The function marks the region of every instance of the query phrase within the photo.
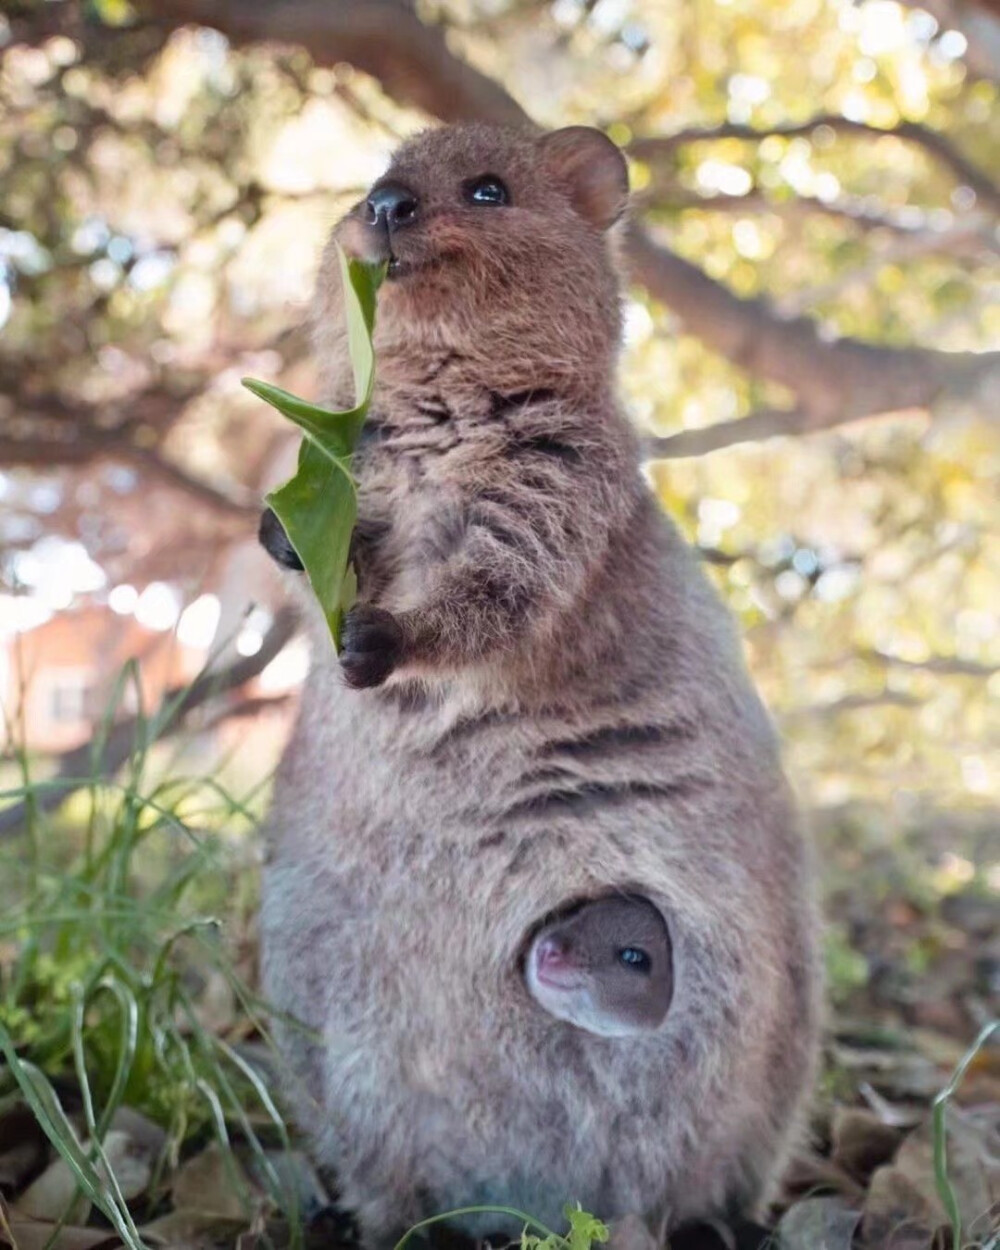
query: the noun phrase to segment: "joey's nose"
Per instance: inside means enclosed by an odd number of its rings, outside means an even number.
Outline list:
[[[536,963],[538,972],[548,974],[558,974],[568,972],[576,968],[576,963],[571,954],[561,942],[554,938],[548,937],[540,942],[536,949]]]
[[[536,956],[539,967],[563,967],[566,961],[562,946],[552,938],[545,938],[537,947]]]
[[[547,937],[538,943],[535,949],[535,977],[539,983],[552,989],[567,990],[577,988],[581,982],[581,970],[572,954],[563,943],[552,937]]]
[[[369,225],[377,225],[384,222],[391,230],[411,224],[416,218],[418,205],[415,196],[405,187],[400,184],[389,182],[376,187],[368,197],[365,207],[365,218]]]

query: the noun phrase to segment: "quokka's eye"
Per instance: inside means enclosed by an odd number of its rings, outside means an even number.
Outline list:
[[[635,971],[646,972],[650,970],[651,963],[649,955],[639,948],[627,947],[618,952],[619,963]]]
[[[484,175],[466,183],[464,187],[464,197],[471,204],[483,206],[501,206],[510,203],[510,197],[506,185],[498,178],[491,175]]]

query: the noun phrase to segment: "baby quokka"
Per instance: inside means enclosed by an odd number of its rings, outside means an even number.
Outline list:
[[[655,1228],[759,1207],[798,1133],[816,1054],[818,983],[815,922],[806,857],[768,720],[746,676],[730,621],[688,549],[641,479],[639,445],[615,395],[621,304],[613,238],[628,197],[623,156],[600,132],[578,127],[543,135],[464,125],[430,132],[403,145],[387,173],[333,231],[348,253],[389,263],[376,323],[377,385],[355,466],[360,497],[354,556],[360,585],[338,658],[277,519],[265,513],[261,541],[289,573],[313,635],[313,658],[296,727],[279,771],[269,826],[262,923],[265,990],[275,1005],[307,1028],[282,1027],[292,1104],[372,1248],[386,1247],[416,1220],[474,1203],[516,1206],[557,1227],[567,1201],[607,1219],[639,1215]],[[327,404],[345,407],[353,400],[335,257],[323,262],[315,307],[315,347]],[[473,1234],[505,1226],[494,1216],[459,1220]]]
[[[571,909],[569,914],[545,924],[531,941],[524,970],[528,989],[537,1002],[554,1016],[601,1036],[622,1037],[656,1029],[662,1023],[671,999],[673,983],[671,943],[664,919],[650,902],[638,897],[611,897],[587,901]]]

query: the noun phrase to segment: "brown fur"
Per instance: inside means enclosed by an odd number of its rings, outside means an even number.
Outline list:
[[[558,132],[555,140],[473,126],[426,133],[402,147],[388,175],[417,198],[418,218],[378,242],[362,205],[335,232],[355,253],[390,248],[398,267],[380,296],[376,335],[377,385],[365,444],[358,456],[360,598],[339,664],[314,603],[299,592],[314,634],[314,657],[297,727],[279,772],[270,824],[262,919],[266,993],[318,1035],[284,1029],[295,1106],[372,1246],[385,1245],[415,1219],[473,1202],[513,1205],[557,1225],[566,1200],[609,1218],[639,1213],[655,1225],[758,1206],[786,1155],[812,1074],[817,1030],[815,927],[805,855],[768,721],[747,679],[727,615],[640,478],[638,445],[613,395],[620,301],[608,233],[623,165],[595,132]],[[674,998],[660,1028],[621,1039],[596,1036],[547,1014],[525,989],[518,961],[544,916],[611,890],[644,894],[666,919],[673,947]],[[328,254],[320,277],[315,338],[328,401],[352,400],[336,270]],[[507,207],[471,206],[461,198],[468,178],[497,174],[512,193]],[[496,1228],[496,1217],[460,1221],[471,1232]]]

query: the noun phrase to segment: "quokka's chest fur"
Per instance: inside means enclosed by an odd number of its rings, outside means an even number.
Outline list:
[[[394,379],[380,386],[356,456],[360,518],[356,545],[362,578],[370,578],[364,592],[376,599],[391,587],[405,600],[407,584],[422,581],[460,553],[472,527],[485,526],[509,548],[530,553],[539,516],[520,513],[519,496],[546,495],[553,514],[566,504],[557,471],[567,462],[580,464],[590,445],[601,442],[601,418],[543,387],[494,389],[466,376],[477,371],[477,363],[450,351],[431,355],[431,364],[414,378]],[[588,501],[582,496],[575,501],[582,518],[588,513]],[[620,453],[605,452],[612,469]]]

